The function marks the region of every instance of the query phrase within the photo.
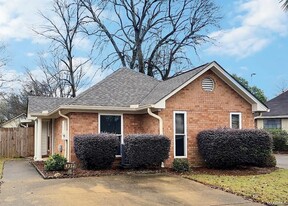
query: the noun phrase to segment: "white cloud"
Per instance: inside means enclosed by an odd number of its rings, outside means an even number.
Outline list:
[[[11,69],[9,69],[6,67],[0,69],[2,70],[0,71],[2,75],[0,79],[0,92],[3,93],[17,93],[22,89],[22,85],[20,79],[21,75],[16,71]]]
[[[212,54],[216,54],[232,56],[240,58],[243,58],[260,51],[272,42],[274,37],[281,36],[286,36],[288,33],[288,24],[287,26],[288,17],[286,13],[282,10],[281,6],[278,1],[272,0],[248,0],[244,1],[238,1],[235,5],[236,9],[235,18],[231,20],[235,25],[239,22],[237,26],[212,33],[211,36],[217,40],[216,44],[207,49],[208,52]]]
[[[51,2],[50,0],[29,0],[29,2],[21,0],[0,0],[0,39],[3,41],[7,41],[13,39],[19,40],[35,38],[36,36],[32,30],[33,25],[40,25],[42,20],[39,15],[39,10],[43,10],[47,8]]]
[[[36,54],[32,52],[28,52],[27,54],[26,52],[26,56],[30,57],[34,57],[35,55]]]

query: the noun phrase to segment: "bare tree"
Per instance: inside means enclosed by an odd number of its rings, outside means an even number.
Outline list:
[[[277,96],[282,93],[286,92],[288,89],[288,81],[283,79],[277,82],[279,83],[276,85],[277,92],[276,90],[276,96]]]
[[[282,6],[285,11],[288,11],[288,0],[281,0],[278,2],[282,3]]]
[[[102,67],[107,68],[116,63],[120,62],[121,66],[128,67],[137,70],[150,76],[160,76],[161,79],[167,79],[173,72],[177,68],[181,70],[191,65],[189,55],[195,51],[197,55],[197,47],[213,40],[208,35],[211,28],[218,26],[218,23],[221,18],[218,12],[218,7],[214,4],[212,0],[150,0],[80,0],[82,7],[85,7],[88,13],[85,19],[85,32],[90,36],[94,36],[96,48],[102,50],[105,57],[102,62]],[[113,52],[107,52],[110,48]]]
[[[91,58],[87,58],[85,61],[77,62],[75,61],[76,57],[75,44],[81,28],[83,11],[78,0],[54,0],[53,13],[55,16],[51,17],[44,15],[46,14],[41,13],[42,18],[48,23],[41,26],[39,30],[33,30],[38,34],[50,40],[51,40],[51,47],[52,58],[51,62],[47,64],[47,61],[41,61],[40,66],[49,81],[56,81],[58,92],[60,91],[60,96],[75,97],[85,73],[83,68],[85,64],[89,62]]]
[[[0,68],[6,65],[7,61],[6,48],[4,44],[1,44],[0,47]]]

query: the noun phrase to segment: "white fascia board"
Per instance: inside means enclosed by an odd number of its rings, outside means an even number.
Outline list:
[[[253,119],[286,119],[287,118],[288,120],[288,115],[280,115],[278,116],[257,116]]]
[[[56,113],[60,110],[80,110],[87,111],[91,110],[100,111],[119,111],[126,112],[124,111],[131,112],[135,112],[143,110],[154,106],[150,105],[148,105],[140,106],[136,108],[126,107],[116,107],[98,106],[92,106],[74,105],[63,105],[52,111],[47,113],[30,113],[29,116],[32,117],[48,117]]]
[[[166,107],[166,101],[162,100],[158,102],[155,104],[151,106],[154,108],[161,109],[165,109]]]

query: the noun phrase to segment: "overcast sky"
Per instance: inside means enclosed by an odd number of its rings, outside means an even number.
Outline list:
[[[230,1],[217,0],[216,3],[221,6],[221,11],[224,17],[221,23],[221,30],[209,34],[218,40],[213,46],[204,47],[199,49],[199,57],[195,57],[192,61],[195,66],[215,60],[230,73],[234,73],[247,79],[251,84],[259,87],[264,90],[269,99],[274,97],[280,89],[278,87],[286,83],[288,87],[288,67],[287,63],[288,55],[288,12],[284,12],[277,0],[240,0]],[[38,72],[36,61],[37,54],[47,48],[47,42],[35,34],[32,29],[43,23],[39,15],[39,11],[47,13],[51,4],[51,0],[0,0],[0,41],[6,45],[7,53],[9,60],[8,65],[4,68],[6,77],[9,78],[19,76],[25,72],[25,68]],[[90,42],[84,41],[79,44],[78,49],[84,51]],[[104,77],[107,73],[100,75],[100,71],[93,82],[95,82]],[[94,70],[97,66],[90,65],[89,70]],[[13,84],[15,91],[20,88]],[[251,77],[252,72],[257,74]]]

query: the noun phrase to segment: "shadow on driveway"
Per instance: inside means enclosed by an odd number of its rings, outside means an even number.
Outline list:
[[[180,177],[160,174],[146,175],[122,175],[95,177],[68,179],[63,179],[43,180],[30,163],[26,160],[19,160],[15,161],[9,161],[5,163],[3,181],[0,197],[0,205],[17,205],[21,206],[32,205],[65,205],[132,205],[212,205],[216,206],[223,205],[236,205],[255,206],[260,204],[252,202],[241,197],[208,187],[190,180],[185,179]]]

